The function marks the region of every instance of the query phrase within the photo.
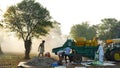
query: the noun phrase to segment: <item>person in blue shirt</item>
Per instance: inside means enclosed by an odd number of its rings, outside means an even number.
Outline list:
[[[72,49],[69,47],[67,47],[64,49],[65,53],[65,61],[67,64],[67,57],[69,61],[70,59],[70,54]]]

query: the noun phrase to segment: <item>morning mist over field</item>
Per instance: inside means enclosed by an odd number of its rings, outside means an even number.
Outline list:
[[[0,37],[1,39],[0,40],[1,48],[4,54],[5,53],[15,53],[20,54],[18,53],[22,54],[20,53],[24,54],[25,51],[24,44],[23,40],[19,39],[17,39],[19,38],[14,35],[16,34],[9,32],[11,33],[6,32],[1,30]],[[43,40],[47,41],[45,43],[45,52],[50,52],[51,53],[53,48],[58,47],[63,45],[67,38],[68,37],[64,37],[61,35],[59,35],[53,31],[56,29],[52,29],[49,34],[50,35],[45,36],[47,37],[42,37],[39,39],[32,38],[34,39],[32,39],[32,43],[31,54],[38,54],[38,47],[42,40]]]

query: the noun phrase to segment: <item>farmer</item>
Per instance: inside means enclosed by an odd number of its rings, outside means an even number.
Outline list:
[[[72,49],[68,46],[69,47],[66,47],[64,51],[65,51],[65,60],[67,64],[67,57],[70,61],[70,53]]]
[[[38,52],[39,52],[38,56],[39,58],[41,54],[43,58],[44,50],[44,46],[45,40],[42,40],[42,44],[41,42],[38,48]]]
[[[97,58],[99,58],[99,62],[102,63],[104,62],[104,52],[103,47],[103,43],[100,43],[100,44],[97,51],[99,53],[99,57]]]
[[[76,53],[77,52],[73,49],[72,48],[72,53],[69,58],[70,62],[70,64],[73,60],[73,58]]]
[[[62,61],[64,58],[64,53],[66,53],[62,50],[60,50],[57,52],[58,58],[59,56],[58,64],[61,65],[62,65]]]
[[[57,54],[59,58],[59,60],[63,59],[64,57],[64,51],[63,50],[59,50],[57,53]]]

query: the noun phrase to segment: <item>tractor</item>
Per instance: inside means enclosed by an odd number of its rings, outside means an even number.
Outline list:
[[[71,39],[67,39],[66,41],[63,45],[63,46],[55,48],[52,49],[52,52],[56,54],[58,54],[56,53],[60,50],[64,50],[66,47],[70,46],[69,47],[76,52],[73,53],[75,54],[71,53],[71,56],[73,56],[73,61],[77,63],[81,63],[82,59],[82,57],[86,57],[90,59],[94,59],[95,58],[95,54],[98,48],[98,42],[97,41],[99,40],[95,39],[91,40],[85,40],[84,38],[81,38],[73,40]],[[106,60],[113,61],[120,61],[120,39],[113,39],[109,40],[106,40],[105,43],[106,43],[104,47],[104,52],[105,50],[104,54],[105,53],[104,55]]]
[[[106,60],[114,61],[118,61],[119,63],[120,59],[120,39],[109,39],[111,40],[106,40],[106,46],[104,47],[105,49],[105,56]]]

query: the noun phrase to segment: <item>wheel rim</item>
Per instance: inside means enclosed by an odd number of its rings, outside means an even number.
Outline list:
[[[120,53],[115,53],[114,55],[114,59],[117,61],[120,61]]]

